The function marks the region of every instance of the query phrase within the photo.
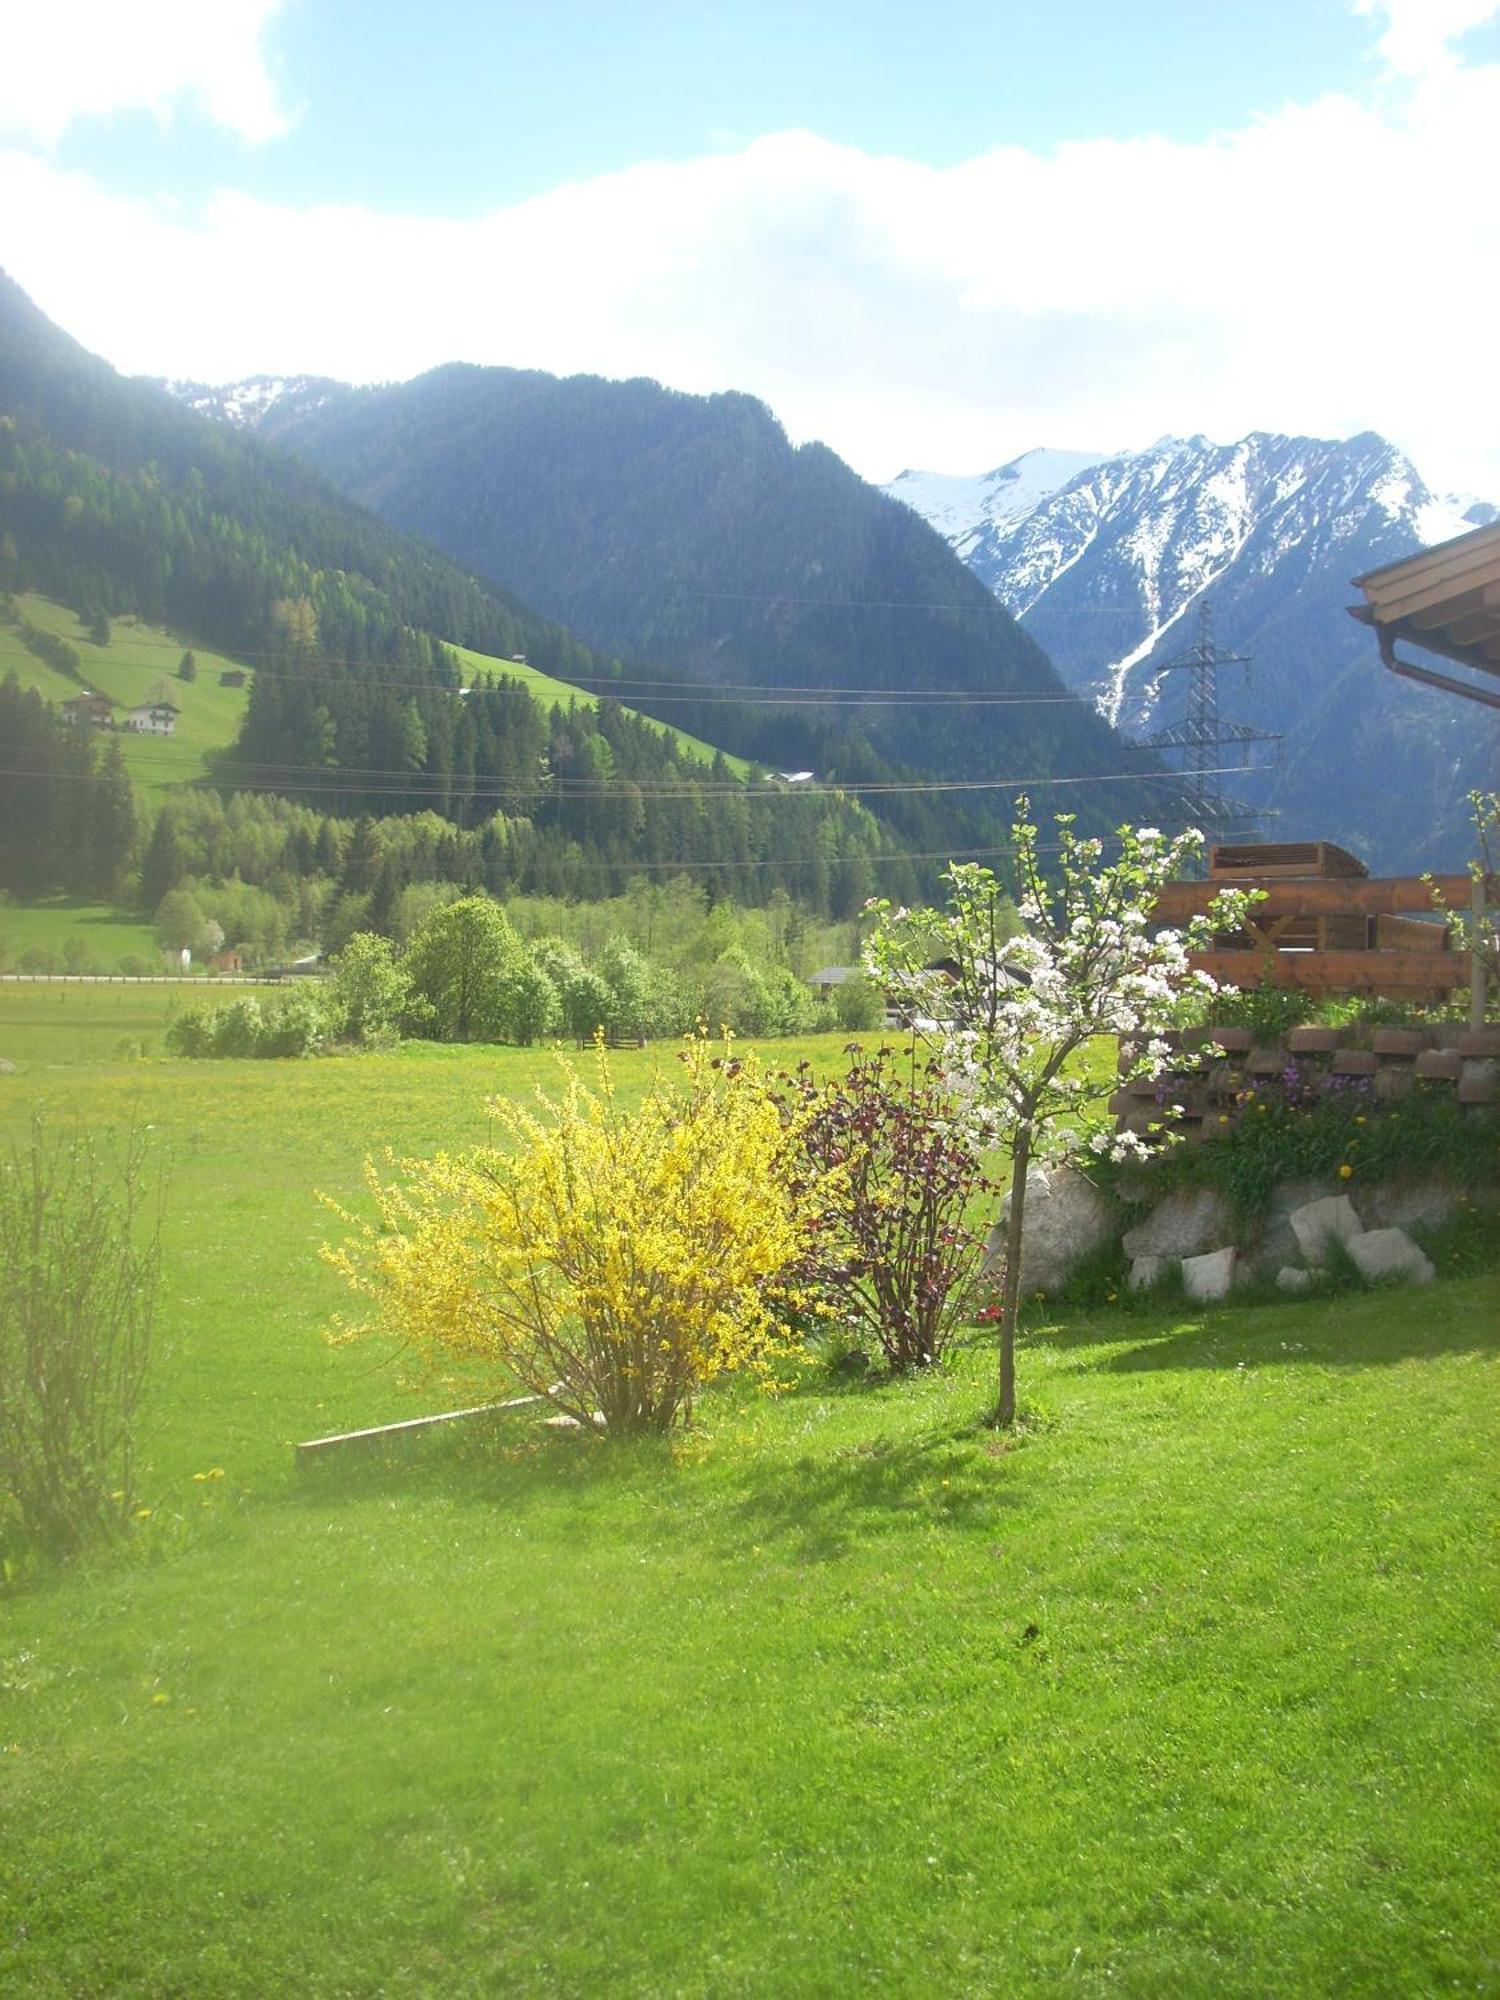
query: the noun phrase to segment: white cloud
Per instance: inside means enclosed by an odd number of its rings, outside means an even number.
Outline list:
[[[185,99],[214,121],[253,143],[275,137],[288,127],[262,53],[262,34],[284,0],[73,0],[44,0],[12,8],[6,25],[4,62],[0,67],[0,134],[51,147],[76,121],[144,109],[164,123]]]
[[[127,370],[226,380],[251,372],[307,371],[388,380],[452,359],[655,377],[693,391],[738,387],[765,396],[797,437],[822,437],[872,477],[909,464],[972,471],[1039,442],[1109,449],[1193,429],[1226,439],[1256,427],[1338,434],[1374,427],[1404,444],[1430,479],[1500,495],[1500,388],[1486,352],[1500,294],[1500,214],[1487,197],[1500,114],[1500,66],[1462,65],[1444,38],[1415,45],[1407,0],[1381,10],[1409,78],[1371,104],[1336,95],[1270,115],[1206,143],[1079,141],[1046,155],[1006,146],[948,170],[860,151],[786,131],[681,165],[643,165],[467,221],[389,216],[358,207],[280,208],[221,190],[192,213],[122,199],[22,152],[0,157],[8,268],[67,329]],[[1447,0],[1449,23],[1468,24],[1479,1]]]
[[[1386,25],[1377,45],[1378,55],[1395,75],[1408,78],[1426,77],[1457,62],[1451,44],[1465,33],[1491,19],[1500,9],[1500,0],[1353,0],[1353,12],[1360,16],[1384,20]]]

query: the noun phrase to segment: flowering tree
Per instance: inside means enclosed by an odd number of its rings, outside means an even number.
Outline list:
[[[1169,1052],[1162,1031],[1216,988],[1209,974],[1189,970],[1188,953],[1241,922],[1248,899],[1242,892],[1223,892],[1207,914],[1180,930],[1152,930],[1149,913],[1163,884],[1183,873],[1202,845],[1197,831],[1167,839],[1154,828],[1120,829],[1118,859],[1105,866],[1102,841],[1077,837],[1069,814],[1057,816],[1058,862],[1052,881],[1043,874],[1036,831],[1023,798],[1013,834],[1021,934],[1007,938],[1008,900],[992,872],[973,863],[950,866],[948,908],[906,912],[883,907],[868,952],[871,969],[906,1005],[920,1032],[935,1042],[945,1079],[987,1141],[1009,1148],[1012,1174],[999,1321],[999,1423],[1010,1425],[1015,1413],[1014,1351],[1028,1169],[1087,1149],[1119,1158],[1147,1150],[1137,1135],[1112,1133],[1096,1108],[1097,1087],[1077,1058],[1096,1036],[1116,1036],[1129,1053],[1122,1080],[1159,1075]]]

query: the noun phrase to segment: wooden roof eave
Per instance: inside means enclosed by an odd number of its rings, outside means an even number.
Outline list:
[[[1500,691],[1468,683],[1401,657],[1395,650],[1397,637],[1404,637],[1423,649],[1488,674],[1500,676],[1500,651],[1492,651],[1497,641],[1484,641],[1484,650],[1447,643],[1437,632],[1407,629],[1380,621],[1371,604],[1349,607],[1350,615],[1375,630],[1383,664],[1394,673],[1500,710]]]

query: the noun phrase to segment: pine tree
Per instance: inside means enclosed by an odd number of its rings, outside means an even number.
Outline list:
[[[141,880],[141,902],[144,907],[154,911],[168,892],[177,886],[187,871],[177,837],[174,818],[170,808],[164,806],[158,814],[142,861]]]
[[[187,650],[182,655],[177,671],[177,678],[188,684],[197,678],[197,666],[194,654],[191,650]]]
[[[341,885],[347,892],[365,894],[372,890],[380,873],[384,859],[383,843],[375,821],[366,813],[356,821],[342,870]]]
[[[104,901],[113,900],[134,859],[138,838],[134,795],[118,737],[111,736],[88,794],[88,836],[91,892]]]

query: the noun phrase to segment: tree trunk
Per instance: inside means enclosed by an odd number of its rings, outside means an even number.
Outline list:
[[[1032,1136],[1029,1127],[1023,1126],[1018,1134],[1013,1153],[1011,1193],[1007,1227],[999,1336],[999,1394],[997,1420],[1001,1428],[1011,1428],[1015,1419],[1015,1338],[1019,1299],[1026,1185]]]

